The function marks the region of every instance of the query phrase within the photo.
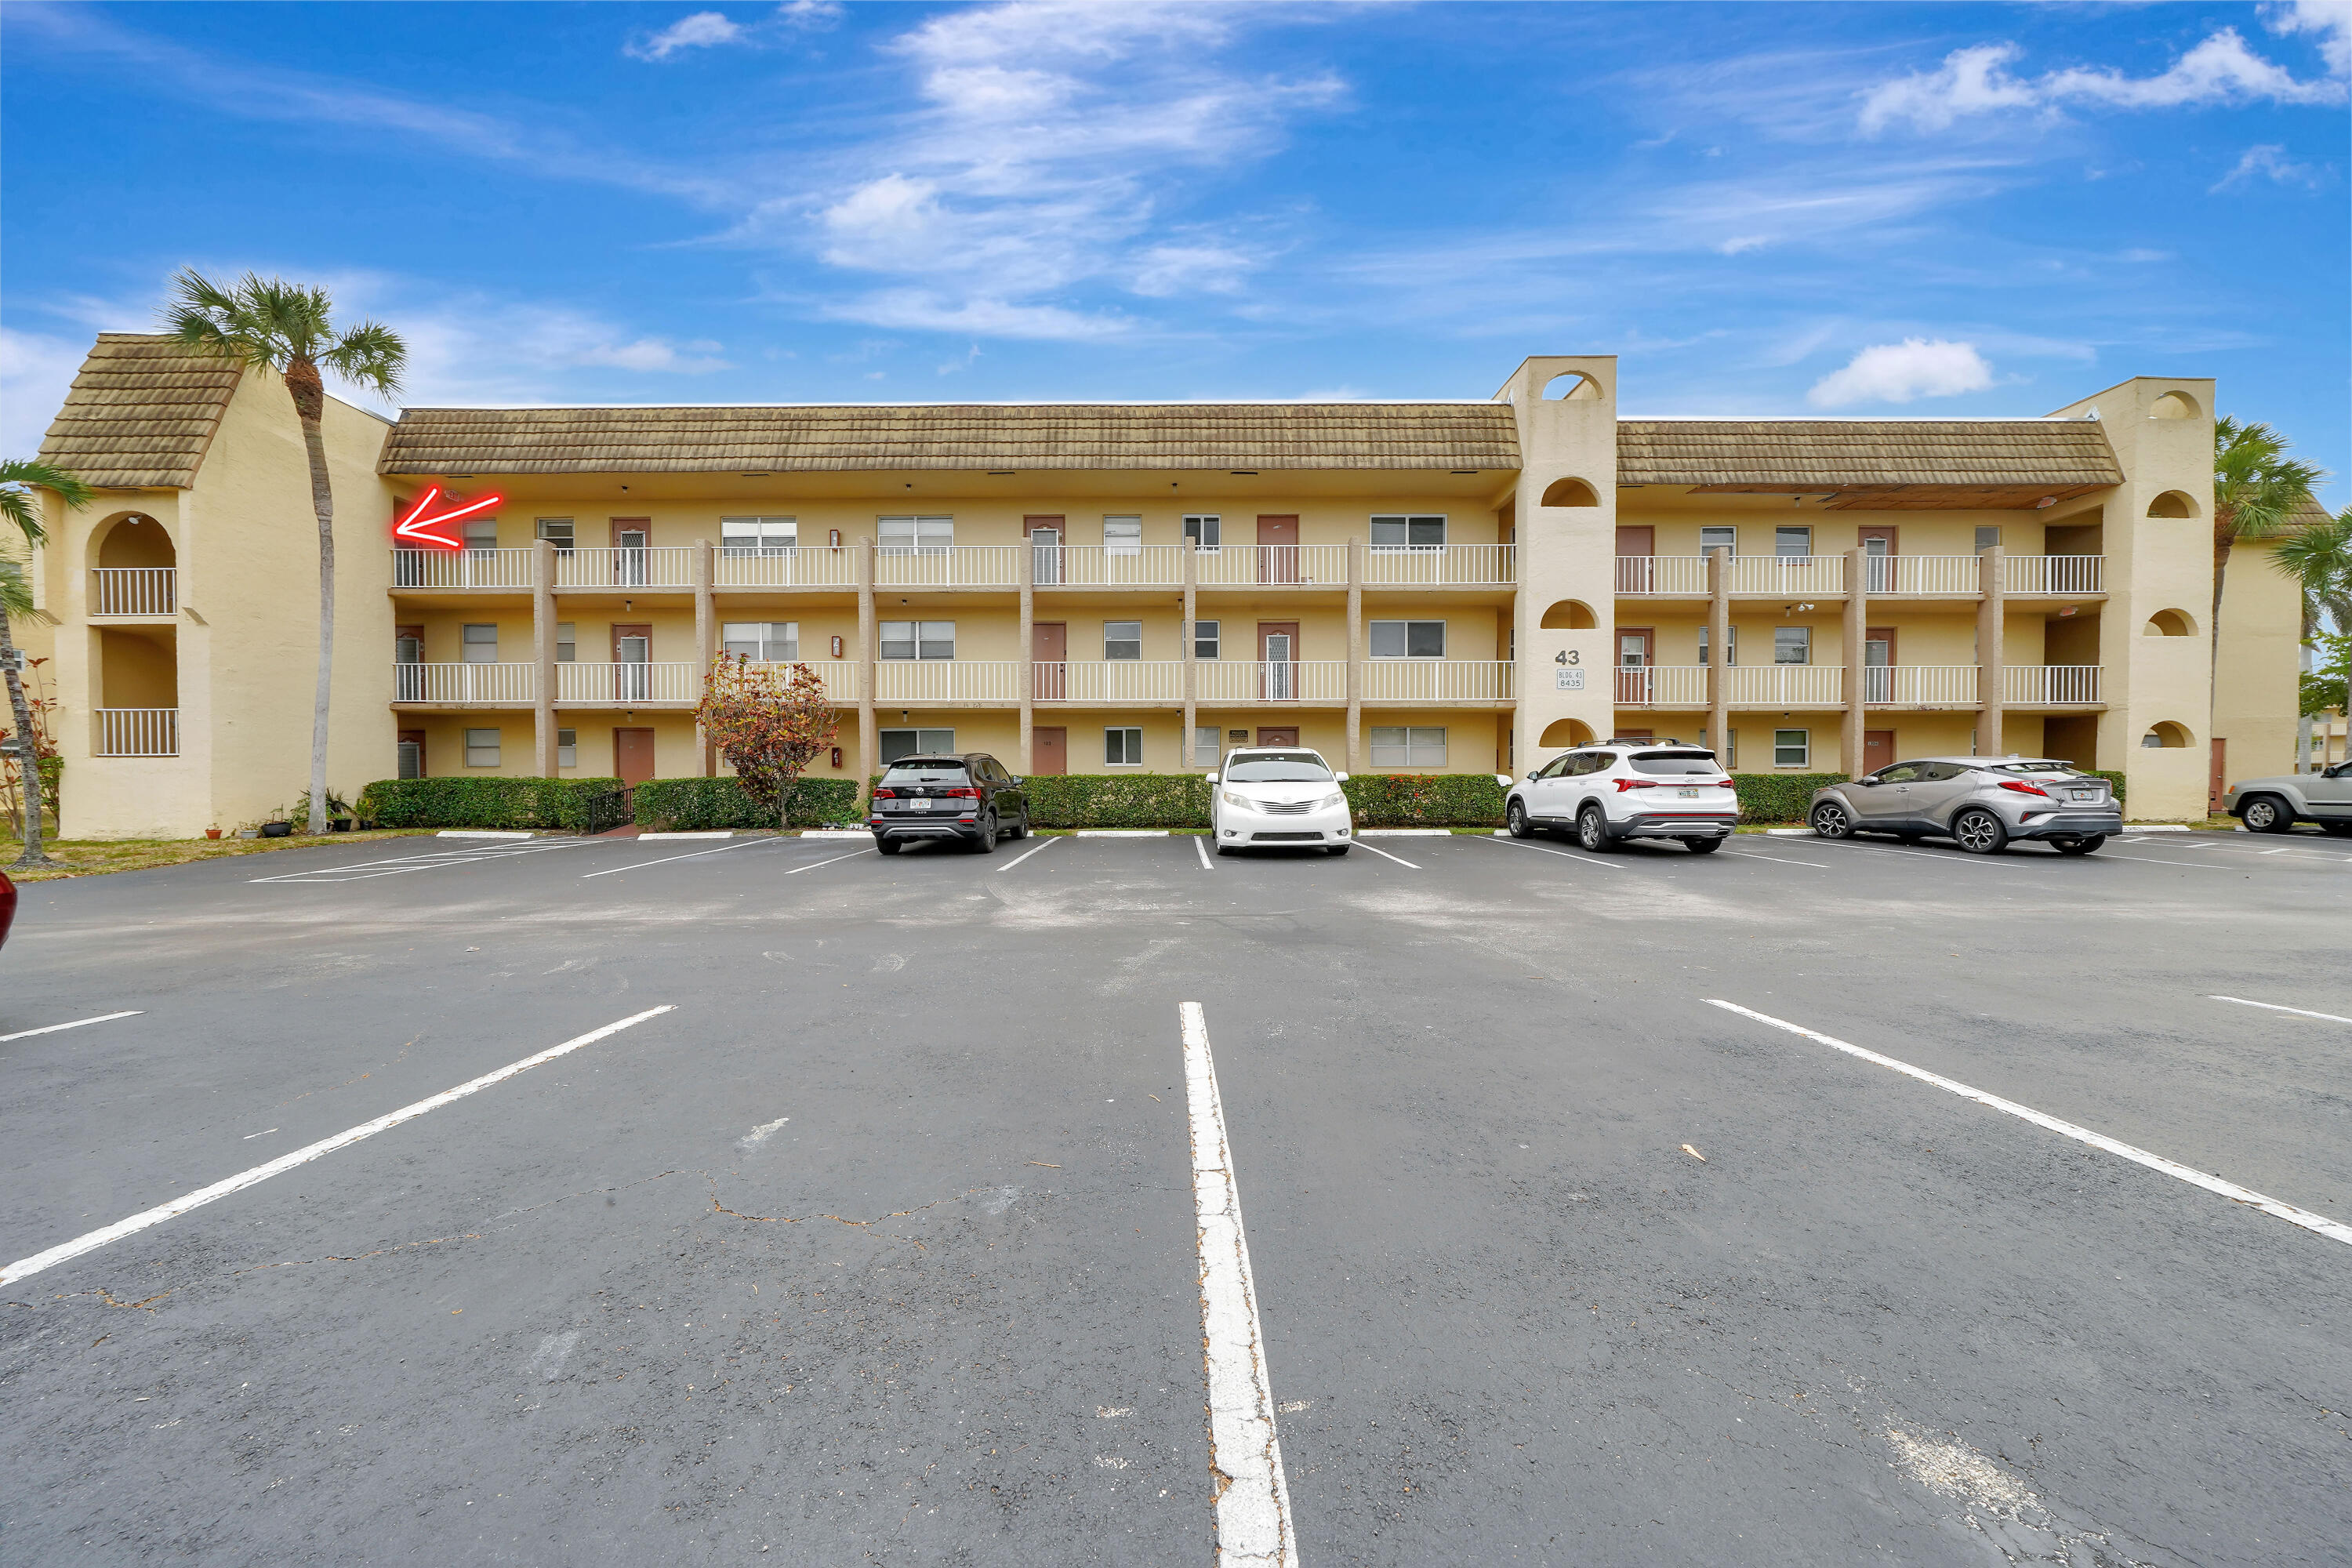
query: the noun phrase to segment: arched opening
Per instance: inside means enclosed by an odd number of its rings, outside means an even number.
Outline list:
[[[2194,500],[2184,491],[2169,490],[2160,494],[2151,501],[2146,515],[2150,518],[2194,518],[2200,514]]]
[[[2195,636],[2196,629],[2195,621],[2187,612],[2177,609],[2165,609],[2158,612],[2149,618],[2144,629],[2144,636],[2153,637],[2183,637]]]
[[[97,616],[168,616],[176,615],[175,548],[167,529],[150,515],[135,512],[123,514],[100,524],[89,538],[90,614]]]
[[[2189,731],[2180,724],[2169,721],[2158,722],[2144,734],[2140,744],[2145,748],[2182,749],[2191,744]]]
[[[100,525],[90,535],[90,565],[104,569],[130,569],[174,566],[176,550],[169,534],[163,525],[148,515],[135,512],[122,515]]]
[[[1600,506],[1600,500],[1592,486],[1581,479],[1564,478],[1555,481],[1545,489],[1541,498],[1541,504],[1548,507],[1576,507],[1588,508]]]
[[[1590,726],[1579,720],[1564,718],[1554,721],[1543,731],[1539,742],[1542,746],[1565,749],[1591,744],[1595,737]]]
[[[2150,417],[2159,419],[2185,419],[2196,417],[2200,411],[2196,400],[2182,392],[2173,391],[2160,395],[2151,406]]]
[[[1599,383],[1588,374],[1579,372],[1568,372],[1554,377],[1546,384],[1543,395],[1545,400],[1584,401],[1601,401],[1603,394]]]
[[[1543,613],[1538,625],[1543,629],[1598,629],[1597,618],[1589,605],[1579,600],[1566,599],[1555,603]]]

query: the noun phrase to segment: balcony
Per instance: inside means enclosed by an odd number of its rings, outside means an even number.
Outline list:
[[[1978,666],[1873,666],[1863,670],[1863,699],[1866,708],[1976,710],[1980,704]],[[1843,666],[1774,665],[1729,668],[1727,700],[1732,709],[1843,708]],[[2101,704],[2101,666],[2011,666],[2002,670],[2003,704],[2014,707],[2084,707]],[[1706,708],[1706,666],[1650,666],[1618,668],[1614,672],[1616,705],[1622,707]]]
[[[1034,700],[1097,704],[1181,702],[1183,665],[1181,661],[1093,660],[1089,661],[1040,661],[1032,668]]]
[[[395,662],[394,702],[450,705],[514,707],[533,705],[537,697],[536,665],[526,662],[496,663]]]
[[[1981,597],[1981,558],[1972,555],[1874,555],[1864,557],[1864,593],[1873,596],[1972,599]],[[1845,559],[1840,555],[1731,557],[1727,592],[1734,596],[1836,598],[1845,594]],[[2002,558],[2002,586],[2004,595],[2088,596],[2104,593],[2104,556],[2018,554]],[[1709,594],[1706,557],[1700,555],[1622,556],[1615,557],[1615,591],[1619,595],[1705,597]]]
[[[1223,705],[1264,702],[1343,705],[1347,699],[1347,662],[1343,660],[1296,661],[1244,661],[1217,660],[1195,662],[1195,701],[1204,704]]]
[[[714,587],[721,588],[855,587],[856,584],[856,552],[849,547],[824,546],[776,551],[719,551],[713,563]]]
[[[175,757],[180,753],[176,708],[157,709],[100,709],[93,710],[93,757]]]
[[[932,706],[968,703],[1018,704],[1026,664],[1023,661],[971,661],[949,659],[913,660],[894,659],[877,662],[874,668],[876,702],[902,706]]]
[[[559,589],[587,590],[684,590],[693,588],[694,546],[579,547],[556,552],[554,586]]]
[[[1344,545],[1235,545],[1195,551],[1196,583],[1202,587],[1286,586],[1344,587],[1348,580],[1348,548]]]
[[[1513,700],[1515,667],[1508,662],[1442,659],[1375,659],[1362,666],[1361,698],[1364,702],[1402,703],[1499,703]]]
[[[1953,666],[1869,666],[1863,670],[1865,706],[1976,709],[1979,671],[1975,665]]]
[[[1954,598],[1980,598],[1983,565],[1979,555],[1887,555],[1866,557],[1865,592],[1873,595]]]
[[[703,679],[703,668],[694,662],[570,662],[555,664],[555,702],[560,706],[693,706],[700,700]]]
[[[1366,551],[1362,585],[1376,588],[1401,586],[1464,587],[1507,586],[1516,583],[1516,545],[1373,546]]]
[[[2104,593],[2104,556],[2095,555],[2043,555],[2019,554],[2003,557],[2003,592],[2011,595],[2096,595]]]
[[[875,585],[877,589],[971,588],[1013,589],[1017,584],[1019,545],[961,546],[908,550],[877,550],[875,558]]]
[[[1727,668],[1727,704],[1738,708],[1842,708],[1844,670],[1840,666],[1770,665]],[[1706,666],[1620,667],[1614,671],[1616,705],[1622,707],[1706,708]]]
[[[862,666],[852,660],[799,660],[818,677],[828,700],[837,704],[855,704],[858,700],[858,676]],[[781,678],[789,679],[793,664],[786,661],[753,662],[751,668],[773,672]]]
[[[490,589],[530,592],[533,585],[533,550],[528,547],[457,551],[394,549],[392,585],[395,588],[425,591]]]
[[[2101,666],[2009,666],[2003,669],[2003,702],[2010,706],[2043,707],[2093,706],[2101,704]]]
[[[1182,584],[1185,545],[1115,546],[1032,546],[1034,583],[1039,586],[1096,587],[1115,586],[1172,588]]]
[[[1727,592],[1734,596],[1802,597],[1841,597],[1844,592],[1844,557],[1833,555],[1787,556],[1734,556],[1729,559]],[[1706,556],[1616,556],[1615,593],[1626,595],[1708,596],[1709,591]]]
[[[93,616],[173,616],[176,615],[176,570],[173,567],[137,567],[130,568],[92,568],[89,614]]]

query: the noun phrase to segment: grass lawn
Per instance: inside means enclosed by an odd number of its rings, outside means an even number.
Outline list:
[[[45,841],[45,851],[56,866],[24,869],[13,865],[24,848],[19,839],[0,834],[0,867],[19,885],[51,879],[172,866],[227,856],[248,855],[299,847],[391,839],[430,833],[422,829],[377,831],[312,837],[300,835],[268,839],[144,839]]]

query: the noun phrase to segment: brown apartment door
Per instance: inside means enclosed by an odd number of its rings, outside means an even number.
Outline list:
[[[1064,727],[1034,727],[1032,732],[1033,774],[1050,776],[1062,775],[1067,772],[1066,731]]]
[[[1895,700],[1893,670],[1895,663],[1896,629],[1890,627],[1868,627],[1865,632],[1864,666],[1864,699],[1865,703],[1888,703]]]
[[[1033,700],[1060,700],[1066,699],[1066,625],[1063,623],[1034,623],[1033,627]]]
[[[1646,593],[1654,591],[1654,528],[1650,526],[1619,526],[1616,530],[1617,583],[1617,593]]]
[[[1260,726],[1257,731],[1257,745],[1262,746],[1296,746],[1299,744],[1299,729],[1295,726]]]
[[[419,729],[397,731],[397,777],[404,779],[426,777],[425,731]]]
[[[1059,515],[1026,515],[1024,519],[1024,531],[1033,550],[1033,583],[1039,585],[1058,585],[1065,578],[1063,547],[1066,539],[1065,518]]]
[[[1871,593],[1891,593],[1896,590],[1896,568],[1895,564],[1897,529],[1893,526],[1868,526],[1858,529],[1858,541],[1864,552],[1866,574],[1865,591]]]
[[[655,731],[650,728],[617,728],[614,729],[614,772],[625,788],[631,788],[655,777]]]
[[[1891,765],[1895,760],[1895,731],[1888,730],[1866,730],[1864,734],[1863,772],[1873,773]]]
[[[627,703],[650,700],[650,642],[651,627],[649,624],[614,624],[611,626],[614,700]]]
[[[2209,789],[2209,816],[2221,813],[2227,786],[2226,752],[2226,738],[2213,738],[2210,742]]]
[[[1653,700],[1654,679],[1653,669],[1654,628],[1620,628],[1618,635],[1620,644],[1616,675],[1617,691],[1615,700],[1621,704],[1646,704]]]
[[[1257,520],[1260,564],[1259,580],[1265,583],[1297,583],[1300,579],[1298,539],[1298,517],[1295,515],[1281,516],[1261,515]]]
[[[425,672],[422,668],[424,646],[424,627],[420,625],[402,625],[395,627],[395,701],[422,701],[425,698]],[[425,776],[420,773],[404,776]]]
[[[1300,697],[1298,653],[1299,622],[1260,623],[1257,627],[1260,650],[1259,699],[1266,700],[1296,700]]]
[[[646,584],[650,519],[611,519],[611,536],[614,552],[613,581],[616,586],[641,587]]]

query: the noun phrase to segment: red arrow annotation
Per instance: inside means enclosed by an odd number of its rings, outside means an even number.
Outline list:
[[[425,515],[441,494],[436,486],[428,486],[405,515],[396,520],[394,534],[396,541],[408,542],[453,552],[465,549],[463,541],[426,531],[499,506],[502,498],[495,493],[435,515]]]

